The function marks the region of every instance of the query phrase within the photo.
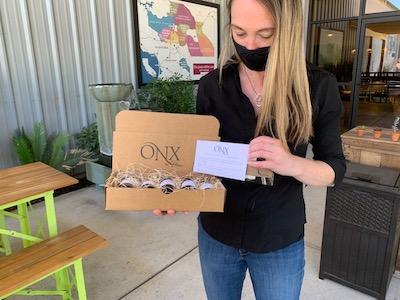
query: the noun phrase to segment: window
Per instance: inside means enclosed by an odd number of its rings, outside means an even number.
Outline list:
[[[383,12],[387,12],[398,11],[400,8],[400,0],[367,0],[365,14],[370,14]]]

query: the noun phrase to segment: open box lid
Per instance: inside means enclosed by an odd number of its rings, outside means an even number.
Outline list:
[[[126,168],[135,164],[143,165],[151,169],[160,169],[168,171],[173,171],[181,176],[192,172],[195,154],[196,144],[196,140],[204,140],[219,141],[219,122],[215,117],[190,114],[179,114],[136,111],[122,111],[116,115],[116,129],[113,136],[113,161],[112,165],[113,171]]]

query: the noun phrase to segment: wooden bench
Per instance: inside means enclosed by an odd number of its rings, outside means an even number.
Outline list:
[[[77,293],[80,300],[86,299],[86,294],[82,264],[82,258],[107,245],[107,241],[92,231],[81,225],[57,236],[34,245],[9,256],[0,258],[0,299],[16,294],[21,295],[59,295],[66,299],[71,299],[70,291],[42,291],[24,290],[25,288],[58,272],[70,266],[74,266]]]

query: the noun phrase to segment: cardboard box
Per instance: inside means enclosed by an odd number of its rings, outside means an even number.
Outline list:
[[[205,140],[218,141],[219,123],[217,119],[211,116],[188,115],[137,111],[121,111],[116,117],[116,129],[113,136],[113,158],[112,171],[123,170],[134,164],[141,164],[151,169],[160,169],[174,172],[181,177],[192,172],[195,154],[196,140]],[[127,188],[106,186],[106,210],[148,210],[159,209],[163,210],[172,209],[179,211],[223,212],[226,191],[222,184],[218,181],[219,188],[207,190],[181,190],[166,194],[160,189]]]

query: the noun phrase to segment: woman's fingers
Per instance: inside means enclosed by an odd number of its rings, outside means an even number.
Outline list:
[[[249,143],[250,147],[257,145],[280,145],[281,143],[279,139],[276,139],[271,137],[265,136],[260,136],[255,138]]]
[[[176,214],[176,211],[172,209],[169,209],[167,212],[168,215],[172,216]]]
[[[282,147],[279,145],[277,145],[273,143],[267,143],[259,142],[261,143],[256,143],[252,144],[252,142],[249,146],[249,153],[256,151],[262,151],[273,152],[277,151]]]
[[[249,162],[254,161],[259,161],[270,160],[275,161],[281,158],[285,151],[282,146],[279,140],[268,137],[259,137],[250,142],[249,148],[249,159],[248,157]],[[262,165],[261,163],[257,165]]]
[[[161,216],[162,215],[162,211],[159,209],[155,209],[154,211],[153,209],[153,214],[157,216]]]
[[[159,209],[155,209],[154,211],[153,209],[153,214],[157,216],[167,215],[172,216],[174,216],[176,214],[176,210],[172,209],[168,209],[167,211],[163,211]],[[187,214],[186,210],[184,213]]]
[[[274,152],[270,152],[265,150],[259,150],[257,151],[253,151],[249,152],[248,161],[256,161],[260,158],[264,159],[265,160],[271,160],[274,156]],[[262,161],[264,160],[260,160],[258,161]]]
[[[267,160],[263,161],[249,161],[248,164],[250,166],[259,169],[265,169],[274,170],[275,166],[275,163],[272,161]]]

